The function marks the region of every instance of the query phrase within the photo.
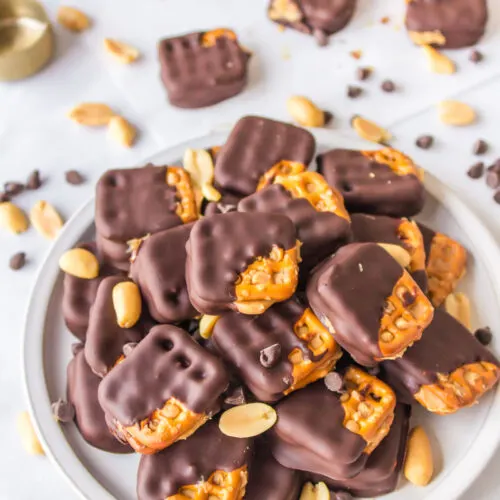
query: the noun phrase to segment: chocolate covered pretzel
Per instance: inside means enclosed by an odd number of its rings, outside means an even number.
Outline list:
[[[199,108],[209,106],[230,98],[242,92],[247,82],[247,67],[251,54],[239,44],[236,34],[232,30],[220,28],[204,32],[196,32],[162,40],[159,44],[159,57],[162,81],[167,91],[169,101],[172,105],[182,108]]]
[[[187,224],[154,234],[140,241],[131,256],[130,276],[139,286],[152,317],[160,323],[168,323],[184,321],[195,317],[198,313],[191,304],[188,295],[185,274],[186,251],[185,247],[191,231],[192,224]]]
[[[273,455],[283,466],[315,473],[338,479],[346,479],[354,476],[362,471],[369,456],[388,433],[393,420],[396,398],[391,388],[375,377],[351,365],[343,375],[344,389],[342,394],[329,390],[323,382],[319,381],[291,395],[276,406],[278,420],[273,431],[275,435],[272,450]]]
[[[235,369],[236,373],[259,400],[273,402],[323,377],[332,370],[341,355],[340,349],[331,335],[308,307],[299,303],[294,299],[275,305],[259,316],[255,317],[232,312],[224,314],[215,325],[211,339],[215,347],[225,360]]]
[[[151,454],[166,448],[176,441],[190,436],[210,418],[219,408],[221,395],[229,383],[228,375],[221,361],[194,341],[185,330],[169,325],[160,325],[153,328],[145,339],[119,364],[104,378],[99,388],[99,402],[111,421],[114,431],[129,443],[138,453]]]
[[[366,366],[371,366],[384,359],[392,359],[402,356],[407,348],[420,339],[423,331],[431,321],[433,314],[433,306],[406,270],[380,246],[372,243],[355,243],[341,248],[337,253],[315,269],[307,286],[307,298],[314,312],[329,329],[339,344],[346,349],[357,362]]]
[[[428,294],[435,307],[441,305],[449,294],[453,292],[466,271],[467,257],[467,251],[461,244],[443,233],[436,232],[423,224],[419,223],[419,227],[423,236],[426,258],[426,271],[428,278]]]
[[[315,149],[315,139],[308,131],[289,124],[255,116],[247,116],[238,121],[220,152],[215,165],[215,179],[216,185],[225,191],[236,193],[242,197],[247,196],[256,191],[258,187],[266,184],[283,160],[304,164],[304,168],[311,162]]]
[[[138,500],[210,500],[214,499],[239,500],[246,498],[245,491],[248,479],[248,469],[253,449],[252,440],[229,437],[221,433],[216,422],[209,422],[187,440],[181,441],[157,454],[142,456],[139,464],[137,484]]]
[[[86,362],[83,351],[79,351],[70,362],[67,369],[67,388],[68,400],[73,406],[75,410],[75,422],[80,433],[87,443],[104,451],[112,453],[131,453],[133,450],[129,447],[119,442],[110,432],[106,423],[105,415],[98,401],[98,387],[102,379],[94,374]]]
[[[348,242],[351,236],[349,215],[345,209],[342,197],[339,192],[329,187],[323,177],[315,172],[303,172],[298,174],[278,175],[271,180],[272,184],[245,198],[238,204],[238,210],[245,212],[264,212],[284,214],[290,218],[295,225],[298,237],[302,244],[301,249],[301,275],[305,273],[326,257]]]
[[[384,216],[379,216],[363,214],[353,214],[351,218],[351,223],[353,239],[358,242],[372,242],[398,245],[405,249],[410,255],[410,265],[407,267],[416,282],[423,291],[427,293],[427,277],[425,267],[425,249],[423,237],[418,224],[414,221],[409,220],[405,218],[396,218]]]
[[[339,190],[343,197],[348,211],[354,213],[358,212],[403,217],[412,216],[420,212],[423,207],[425,199],[425,190],[420,178],[420,171],[410,158],[398,151],[391,148],[384,148],[376,151],[362,151],[342,149],[334,149],[322,154],[317,157],[318,170],[325,178],[330,186]]]
[[[487,0],[406,0],[407,4],[406,17],[406,27],[411,40],[418,45],[432,45],[452,49],[460,48],[474,45],[481,39],[484,34],[488,17]]]
[[[430,411],[439,414],[448,414],[476,403],[482,395],[496,384],[500,376],[500,364],[493,354],[489,351],[460,323],[444,311],[437,309],[433,320],[425,331],[421,339],[408,349],[402,358],[383,363],[386,379],[396,390],[401,400],[410,402],[413,398]]]
[[[283,215],[271,214],[233,212],[204,218],[195,224],[191,232],[186,248],[187,253],[186,276],[190,300],[198,311],[205,314],[219,314],[229,309],[235,310],[245,314],[261,314],[274,303],[289,299],[295,291],[298,279],[299,244],[296,239],[296,231],[292,221]]]

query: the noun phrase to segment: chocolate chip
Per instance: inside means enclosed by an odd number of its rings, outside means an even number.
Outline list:
[[[331,500],[353,500],[353,498],[351,494],[347,492],[341,491],[340,492],[336,492],[331,494],[330,496]]]
[[[281,359],[281,353],[282,349],[280,344],[277,343],[265,348],[260,351],[260,363],[266,368],[271,368],[275,366]]]
[[[40,188],[41,184],[40,173],[38,170],[33,170],[35,171],[31,172],[27,179],[26,188],[30,190],[35,190],[39,188]]]
[[[481,178],[484,172],[484,163],[482,162],[478,162],[473,165],[468,169],[467,174],[470,178],[475,179]]]
[[[490,344],[493,336],[490,328],[488,327],[483,327],[485,328],[480,328],[475,331],[474,335],[476,338],[481,344],[486,346]]]
[[[473,149],[473,153],[476,155],[482,155],[486,153],[487,152],[489,148],[488,143],[481,139],[478,139],[474,144]]]
[[[136,342],[130,342],[125,344],[124,344],[122,348],[122,351],[125,357],[128,357],[137,346],[139,344]]]
[[[0,203],[2,203],[10,201],[10,196],[6,193],[4,192],[0,192]]]
[[[51,405],[53,416],[57,422],[66,423],[73,421],[75,417],[75,410],[72,404],[64,400],[60,399],[56,402]]]
[[[487,174],[486,178],[486,182],[488,186],[494,189],[500,187],[500,172],[495,170],[490,170]]]
[[[473,49],[469,55],[469,60],[474,63],[478,63],[482,61],[484,58],[483,54],[479,51],[477,49]]]
[[[24,189],[24,185],[22,183],[10,181],[4,184],[4,190],[6,194],[10,196],[14,196],[21,193]]]
[[[500,160],[496,160],[495,163],[494,163],[487,168],[488,171],[495,171],[499,172],[500,170]]]
[[[360,96],[363,92],[363,89],[357,86],[355,86],[349,85],[347,91],[347,96],[350,98],[356,98]]]
[[[65,176],[66,182],[72,185],[78,185],[82,184],[85,180],[84,178],[78,171],[74,170],[70,170],[65,173]]]
[[[82,350],[84,349],[84,344],[80,342],[76,342],[71,345],[71,347],[72,355],[75,356]]]
[[[229,405],[238,406],[246,403],[246,398],[245,393],[243,387],[239,386],[234,389],[230,394],[228,394],[224,400],[224,403]]]
[[[363,81],[367,80],[371,75],[372,73],[372,69],[367,67],[361,67],[356,70],[356,76],[358,80]]]
[[[18,252],[11,257],[9,263],[9,267],[13,270],[19,270],[24,267],[24,266],[26,262],[26,254],[23,252]]]
[[[495,193],[493,198],[496,203],[499,204],[500,204],[500,189],[499,191],[495,191],[497,192]]]
[[[424,135],[419,137],[418,137],[416,141],[416,146],[422,149],[426,150],[432,147],[434,142],[434,140],[433,136],[429,135]]]
[[[343,392],[344,385],[343,378],[339,373],[335,372],[331,372],[326,375],[324,379],[324,383],[328,390],[335,392]]]
[[[314,29],[313,34],[314,37],[318,45],[318,46],[323,47],[327,45],[329,40],[328,36],[325,31],[324,31],[320,29]]]
[[[396,87],[393,81],[389,80],[385,80],[381,85],[381,89],[385,92],[390,93],[394,92],[396,89]]]
[[[334,119],[334,115],[330,112],[328,111],[324,111],[324,123],[325,125],[329,125],[333,120]]]

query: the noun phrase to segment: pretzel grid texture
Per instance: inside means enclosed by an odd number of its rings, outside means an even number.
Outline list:
[[[184,223],[188,223],[198,219],[199,215],[195,199],[195,195],[190,176],[187,171],[179,167],[167,167],[166,182],[171,187],[175,188],[177,201],[176,213],[182,221]]]
[[[362,151],[363,155],[373,161],[378,163],[387,165],[394,173],[400,176],[409,175],[414,175],[418,178],[420,178],[420,174],[416,165],[410,158],[399,151],[392,148],[382,148],[382,149],[370,151]]]
[[[425,248],[422,234],[417,224],[413,221],[406,219],[402,219],[397,231],[398,237],[402,242],[404,246],[410,255],[410,263],[409,270],[413,272],[421,270],[425,270]]]
[[[279,182],[279,180],[283,178],[291,175],[295,175],[301,173],[305,171],[307,167],[303,163],[286,160],[282,160],[277,163],[261,176],[256,191],[259,191],[272,184]]]
[[[212,47],[216,45],[218,39],[222,38],[226,38],[230,40],[236,41],[237,37],[234,31],[228,29],[222,28],[212,30],[204,33],[201,38],[201,45],[204,47]]]

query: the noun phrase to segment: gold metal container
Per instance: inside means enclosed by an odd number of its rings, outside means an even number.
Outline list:
[[[15,80],[26,78],[41,70],[50,61],[54,48],[54,38],[51,24],[42,5],[34,0],[0,0],[0,81]]]

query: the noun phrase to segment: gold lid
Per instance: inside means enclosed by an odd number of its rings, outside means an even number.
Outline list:
[[[54,44],[52,27],[44,9],[41,4],[33,0],[0,0],[0,81],[23,79],[34,74],[43,68],[51,58],[53,52]]]

